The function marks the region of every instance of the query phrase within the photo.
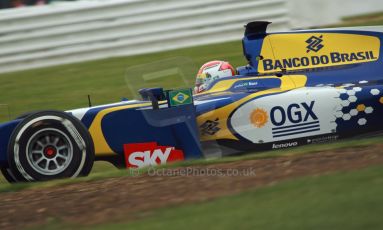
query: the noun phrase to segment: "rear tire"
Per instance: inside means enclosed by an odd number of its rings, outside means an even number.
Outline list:
[[[55,179],[85,176],[89,174],[93,165],[94,159],[94,146],[90,134],[84,125],[76,118],[64,112],[56,111],[40,111],[32,114],[28,116],[16,127],[11,136],[8,147],[8,154],[9,172],[14,176],[16,181],[43,181]]]

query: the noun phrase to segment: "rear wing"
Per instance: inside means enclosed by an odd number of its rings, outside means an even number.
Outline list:
[[[266,35],[266,31],[268,26],[272,22],[264,21],[256,21],[248,23],[245,27],[245,32],[244,37],[242,41],[243,51],[244,55],[248,61],[251,66],[256,66],[258,62],[260,54],[260,49],[262,46],[263,39]]]
[[[244,55],[248,61],[249,67],[253,73],[262,74],[295,71],[309,71],[315,68],[323,68],[370,64],[381,66],[379,63],[381,49],[381,40],[383,40],[383,34],[381,28],[379,29],[369,27],[353,28],[320,29],[318,30],[303,30],[287,32],[267,33],[267,27],[271,24],[265,20],[247,23],[243,41],[243,49]]]

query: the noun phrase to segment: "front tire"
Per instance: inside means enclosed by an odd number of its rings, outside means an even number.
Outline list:
[[[34,113],[28,116],[16,127],[11,136],[8,148],[8,156],[9,170],[17,181],[43,181],[55,179],[85,176],[89,174],[93,165],[94,159],[94,146],[90,134],[84,125],[76,118],[64,112],[56,111],[44,111]]]
[[[1,168],[1,171],[4,178],[10,183],[16,183],[17,181],[16,177],[13,175],[12,171],[8,168]]]

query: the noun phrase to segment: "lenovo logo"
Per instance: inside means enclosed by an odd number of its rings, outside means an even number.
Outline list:
[[[140,167],[151,166],[163,164],[174,161],[179,161],[184,159],[183,151],[177,150],[173,147],[167,146],[158,146],[156,142],[149,142],[147,143],[142,143],[124,144],[124,150],[125,158],[127,167],[134,167],[132,168]]]
[[[276,149],[283,148],[293,147],[298,145],[298,142],[291,142],[289,143],[273,144],[272,147],[272,149]]]

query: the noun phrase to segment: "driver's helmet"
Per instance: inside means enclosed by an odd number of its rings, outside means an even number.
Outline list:
[[[209,86],[214,80],[227,77],[231,77],[236,75],[236,72],[232,65],[231,66],[228,62],[222,61],[212,61],[205,63],[199,70],[196,77],[194,92],[195,93],[200,93],[206,90]]]

